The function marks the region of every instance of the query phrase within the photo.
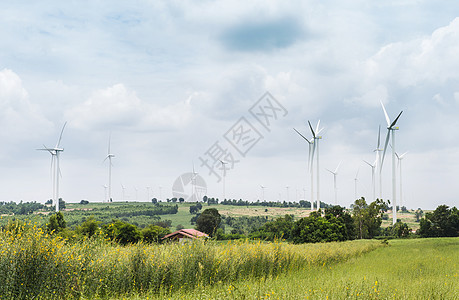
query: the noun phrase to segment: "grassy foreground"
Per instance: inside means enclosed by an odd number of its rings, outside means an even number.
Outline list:
[[[438,238],[432,239],[398,240],[390,241],[390,247],[380,248],[364,255],[340,263],[308,266],[296,271],[282,274],[272,278],[261,278],[222,284],[209,288],[198,288],[192,293],[179,292],[169,295],[168,299],[459,299],[459,238]],[[151,299],[162,298],[150,295]],[[144,299],[135,297],[132,299]]]
[[[217,293],[207,297],[219,298],[220,289],[213,290],[212,286],[223,287],[229,284],[251,280],[265,280],[265,278],[276,278],[284,273],[321,266],[323,267],[347,260],[380,247],[382,242],[374,241],[359,241],[339,243],[304,245],[292,245],[284,243],[267,243],[247,241],[230,243],[196,242],[185,244],[148,245],[138,244],[125,247],[100,240],[88,240],[72,243],[55,236],[50,236],[34,224],[16,226],[0,232],[0,299],[87,299],[136,297],[142,300],[153,296],[161,298],[171,295],[188,295],[205,290]]]

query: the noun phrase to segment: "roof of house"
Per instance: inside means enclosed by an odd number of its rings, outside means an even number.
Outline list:
[[[178,235],[182,235],[187,237],[192,238],[209,237],[208,236],[207,234],[194,229],[182,229],[175,232],[169,234],[163,237],[163,239],[169,238]]]

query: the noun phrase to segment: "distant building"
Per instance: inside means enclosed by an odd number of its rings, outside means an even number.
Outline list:
[[[168,239],[167,240],[183,242],[190,241],[194,239],[203,238],[207,238],[208,236],[207,234],[194,229],[182,229],[177,231],[176,231],[167,235],[162,238],[164,240]]]

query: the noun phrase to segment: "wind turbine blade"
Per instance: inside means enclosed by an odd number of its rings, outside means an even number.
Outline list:
[[[336,168],[334,173],[336,173],[337,174],[340,166],[342,162],[343,161],[340,161],[337,167],[338,168]]]
[[[382,167],[384,162],[386,150],[387,150],[387,147],[389,143],[389,140],[391,131],[389,128],[386,136],[386,140],[385,143],[382,157],[381,164],[380,172],[382,171]]]
[[[108,148],[108,152],[106,153],[110,154],[111,152],[110,153],[111,149],[111,131],[109,135]]]
[[[294,128],[293,128],[299,135],[309,143],[311,143],[306,137],[302,135],[299,131]]]
[[[377,146],[377,150],[381,149],[380,148],[380,133],[381,125],[379,125],[378,130],[378,135]]]
[[[380,102],[382,106],[383,111],[386,119],[387,125],[389,128],[390,126],[390,120],[385,108],[383,103],[381,100]]]
[[[314,130],[312,127],[312,126],[309,120],[308,119],[308,123],[311,131],[313,135],[314,140],[316,137]]]
[[[401,115],[403,111],[401,111],[394,121],[392,123],[390,126],[391,129],[394,125],[395,126],[396,123]]]
[[[400,155],[400,159],[402,159],[408,152],[408,151]]]
[[[60,144],[64,130],[67,123],[66,121],[63,126],[58,140],[55,148],[58,148]]]
[[[362,160],[371,167],[372,167],[374,166],[365,160]]]
[[[319,131],[320,121],[319,119],[316,127],[316,134],[319,134]]]
[[[334,174],[336,173],[326,168],[326,170],[333,174]]]

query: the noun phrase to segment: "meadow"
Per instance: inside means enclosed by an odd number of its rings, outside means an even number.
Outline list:
[[[214,286],[230,285],[249,280],[266,280],[287,273],[319,266],[323,267],[347,260],[373,250],[384,245],[379,241],[357,241],[340,243],[293,245],[282,242],[266,243],[258,241],[216,242],[212,241],[181,244],[177,243],[158,245],[137,244],[124,247],[99,238],[71,243],[57,236],[49,235],[34,223],[22,224],[16,223],[17,227],[11,225],[0,233],[0,299],[93,299],[97,298],[114,299],[132,297],[139,299],[192,294],[203,289],[210,289]]]
[[[216,285],[210,288],[206,287],[196,288],[192,294],[181,292],[175,293],[167,299],[459,299],[459,238],[437,238],[429,239],[390,240],[388,247],[381,247],[369,253],[334,263],[310,265],[291,272],[284,273],[274,277],[249,279],[242,281]],[[150,299],[161,299],[161,296],[149,295]],[[142,299],[137,296],[130,299]]]

